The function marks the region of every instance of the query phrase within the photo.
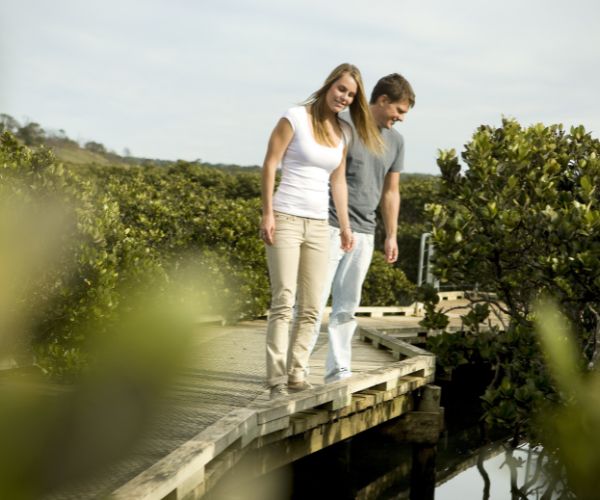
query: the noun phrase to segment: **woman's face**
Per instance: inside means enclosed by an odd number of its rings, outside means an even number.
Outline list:
[[[333,113],[338,113],[344,109],[352,103],[356,95],[358,87],[356,82],[350,74],[346,72],[332,84],[326,94],[326,102]]]

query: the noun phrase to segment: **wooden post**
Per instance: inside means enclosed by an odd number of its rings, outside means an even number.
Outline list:
[[[410,500],[433,500],[435,487],[435,467],[437,448],[437,437],[434,443],[432,439],[413,443],[410,495]],[[436,432],[438,437],[441,430],[441,420],[442,416],[440,408],[441,387],[429,385],[424,387],[422,394],[417,406],[417,412],[435,413],[439,413],[439,425]]]
[[[416,443],[413,446],[411,475],[410,486],[410,500],[433,500],[435,488],[435,465],[437,449],[436,445],[431,445]]]

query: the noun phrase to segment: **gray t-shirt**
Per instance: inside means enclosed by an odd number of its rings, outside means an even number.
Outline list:
[[[404,165],[404,140],[401,134],[393,129],[381,129],[382,138],[385,146],[385,152],[379,157],[368,151],[358,136],[351,120],[349,112],[340,113],[340,118],[349,123],[352,129],[352,139],[346,158],[346,175],[348,190],[349,215],[352,231],[370,234],[375,232],[376,222],[376,210],[379,204],[386,174],[390,172],[400,172]],[[335,227],[339,227],[336,211],[330,195],[329,214],[329,224]]]

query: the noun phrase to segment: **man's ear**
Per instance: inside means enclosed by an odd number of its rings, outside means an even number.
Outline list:
[[[390,101],[389,97],[385,94],[381,94],[383,95],[378,96],[375,103],[376,103],[377,106],[383,106],[389,103]]]

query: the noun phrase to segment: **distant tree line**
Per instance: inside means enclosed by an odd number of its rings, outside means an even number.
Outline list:
[[[57,131],[51,130],[45,130],[39,123],[32,121],[22,124],[9,114],[4,113],[0,113],[0,134],[4,132],[9,132],[26,145],[30,147],[45,145],[52,147],[59,146],[83,147],[87,151],[103,155],[112,154],[116,153],[109,152],[103,144],[95,141],[87,141],[82,146],[76,141],[68,137],[65,131],[61,129]],[[130,153],[127,147],[125,151]]]

